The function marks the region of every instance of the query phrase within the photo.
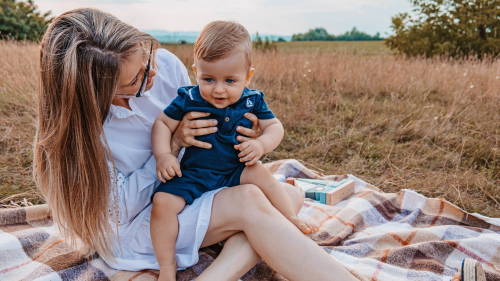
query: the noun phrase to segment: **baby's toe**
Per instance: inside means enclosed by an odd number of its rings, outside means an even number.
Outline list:
[[[312,223],[312,228],[314,232],[317,232],[319,229],[319,225],[315,224],[317,223]]]
[[[308,227],[311,231],[310,233],[312,233],[316,232],[316,228],[315,230],[314,225],[315,224],[308,222],[306,223]]]
[[[301,224],[300,223],[299,228],[304,234],[310,234],[312,230],[307,224]]]

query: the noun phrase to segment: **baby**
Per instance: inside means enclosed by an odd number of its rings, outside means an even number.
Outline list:
[[[153,152],[157,162],[157,176],[163,183],[158,186],[153,196],[153,204],[162,204],[162,210],[167,218],[158,223],[152,216],[151,227],[152,241],[155,253],[160,266],[160,280],[175,280],[176,267],[175,258],[175,245],[178,229],[177,214],[181,212],[186,204],[190,204],[205,192],[223,187],[230,187],[245,184],[253,184],[259,187],[275,207],[290,221],[305,233],[315,232],[319,227],[310,221],[296,217],[290,200],[284,188],[264,166],[258,161],[263,154],[271,151],[278,146],[284,134],[284,130],[281,123],[268,108],[262,91],[247,89],[254,71],[251,67],[252,43],[250,35],[244,27],[238,23],[223,21],[216,21],[207,25],[200,34],[195,45],[195,59],[193,67],[199,85],[180,88],[176,98],[155,121],[152,132],[152,140]],[[185,114],[192,111],[211,113],[206,119],[217,119],[216,133],[197,137],[198,140],[209,143],[213,146],[209,149],[192,146],[186,149],[180,165],[176,156],[171,154],[170,142],[172,134]],[[235,131],[238,126],[252,128],[252,122],[243,116],[250,111],[259,118],[259,126],[263,134],[256,139],[239,144],[236,139],[240,134]]]

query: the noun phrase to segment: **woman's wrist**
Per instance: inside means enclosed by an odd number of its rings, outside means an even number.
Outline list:
[[[176,139],[172,139],[171,144],[171,154],[177,157],[179,154],[182,148],[180,145],[178,145],[176,141],[174,140]]]

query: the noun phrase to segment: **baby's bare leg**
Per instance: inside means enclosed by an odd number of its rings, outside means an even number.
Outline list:
[[[178,223],[177,214],[181,212],[186,204],[184,198],[164,192],[159,192],[154,195],[151,216],[150,230],[153,247],[157,259],[160,266],[160,275],[158,279],[160,281],[175,281],[176,279],[177,265],[175,259],[175,247],[178,231]]]
[[[260,163],[245,167],[240,180],[241,184],[253,184],[259,187],[277,210],[281,212],[284,216],[300,229],[303,233],[307,234],[315,232],[319,229],[318,225],[310,220],[297,218],[292,206],[291,200],[283,187],[269,171]]]

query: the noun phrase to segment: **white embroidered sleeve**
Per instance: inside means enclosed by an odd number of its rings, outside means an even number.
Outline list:
[[[108,162],[112,183],[110,201],[110,207],[109,211],[110,215],[110,221],[119,225],[128,223],[132,220],[147,206],[151,203],[151,196],[156,186],[156,181],[158,181],[154,173],[156,170],[156,162],[153,155],[143,167],[126,177],[118,171],[113,171],[112,164]],[[116,215],[114,215],[114,210],[116,210]]]
[[[123,189],[118,187],[122,186],[125,181],[124,175],[120,172],[114,171],[112,163],[108,162],[108,167],[110,172],[111,186],[110,196],[109,211],[109,221],[113,223],[113,224],[117,223],[120,225],[124,220],[126,216],[126,210],[119,208],[123,205],[119,203],[119,201],[123,194]]]

